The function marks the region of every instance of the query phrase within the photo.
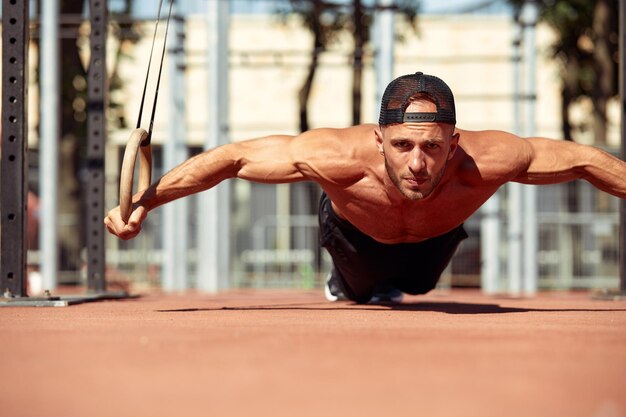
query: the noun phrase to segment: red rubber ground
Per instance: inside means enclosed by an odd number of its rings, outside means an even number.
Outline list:
[[[0,415],[6,417],[220,416],[348,416],[613,417],[626,416],[626,301],[594,301],[587,294],[553,293],[530,299],[492,298],[473,291],[434,292],[426,296],[410,297],[397,307],[327,303],[320,292],[264,291],[239,291],[214,296],[193,294],[173,296],[151,295],[134,300],[98,302],[60,308],[0,307]]]

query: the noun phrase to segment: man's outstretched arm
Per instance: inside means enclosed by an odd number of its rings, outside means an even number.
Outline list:
[[[173,169],[145,190],[137,193],[133,198],[133,209],[127,225],[121,218],[119,207],[112,209],[103,221],[110,232],[125,240],[133,238],[140,232],[142,223],[150,210],[179,198],[209,189],[229,178],[244,178],[252,181],[270,183],[292,182],[304,179],[293,160],[291,153],[293,142],[296,138],[289,136],[276,135],[258,139],[224,145],[205,152],[189,159]]]
[[[530,138],[525,140],[529,146],[528,168],[513,180],[528,184],[552,184],[565,182],[577,179],[582,179],[586,180],[599,189],[626,200],[626,163],[602,150],[591,146],[583,145],[572,142],[547,139],[543,138]]]

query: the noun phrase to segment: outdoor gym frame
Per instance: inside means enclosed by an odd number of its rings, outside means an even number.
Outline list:
[[[106,289],[104,229],[102,219],[104,214],[106,115],[107,102],[106,43],[108,20],[107,0],[89,0],[89,6],[91,55],[88,73],[87,166],[86,192],[85,196],[87,220],[86,232],[87,296],[55,297],[48,295],[37,298],[29,298],[27,292],[26,256],[27,252],[26,227],[28,180],[28,124],[27,120],[28,86],[29,4],[29,0],[7,0],[3,5],[2,67],[3,75],[2,118],[1,209],[2,217],[0,283],[5,301],[12,306],[21,303],[40,305],[65,305],[100,299],[128,297],[127,293],[108,293]]]
[[[26,265],[26,226],[28,185],[27,180],[28,160],[27,145],[28,123],[27,116],[28,94],[28,69],[29,13],[28,0],[11,0],[3,2],[2,33],[2,133],[1,192],[1,235],[0,247],[2,251],[0,285],[5,296],[18,296],[23,297],[27,295]]]
[[[2,253],[0,264],[0,288],[5,300],[29,300],[27,292],[26,257],[27,252],[26,227],[28,183],[28,116],[27,112],[28,94],[29,0],[8,0],[3,2],[2,69],[2,149],[0,195],[1,230],[0,246]],[[102,223],[104,212],[105,160],[107,78],[106,73],[106,36],[108,23],[107,0],[90,0],[91,54],[88,76],[88,115],[86,204],[87,208],[87,234],[86,241],[87,285],[90,296],[71,299],[76,302],[93,299],[128,296],[124,294],[110,294],[106,292],[104,229]],[[620,1],[620,67],[621,143],[622,159],[626,159],[626,64],[624,54],[626,42],[626,6]],[[607,291],[608,298],[626,296],[626,200],[622,199],[620,203],[619,253],[620,271],[619,288],[617,292]],[[42,301],[64,301],[57,297],[47,296]]]

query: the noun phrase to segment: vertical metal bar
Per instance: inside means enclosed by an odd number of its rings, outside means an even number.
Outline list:
[[[379,3],[380,10],[376,14],[374,27],[375,57],[376,99],[377,104],[374,108],[373,120],[377,121],[380,105],[384,91],[388,83],[393,80],[394,72],[395,19],[395,0],[380,0]]]
[[[182,16],[175,14],[171,20],[173,36],[168,42],[170,46],[168,64],[171,79],[169,91],[170,103],[170,114],[169,133],[163,145],[163,166],[165,173],[188,158],[186,141],[185,104],[185,51],[184,47],[185,41],[184,27],[185,23]],[[189,225],[187,213],[188,205],[188,199],[180,199],[163,206],[163,247],[164,251],[162,281],[164,291],[186,290],[189,286],[189,281],[187,263],[188,241],[188,229]]]
[[[620,69],[619,78],[620,100],[622,108],[621,115],[621,130],[622,138],[621,142],[622,148],[622,160],[626,162],[626,59],[624,55],[626,52],[626,0],[620,0],[619,5],[620,10],[619,27],[620,35],[619,42],[619,61]],[[622,294],[626,294],[626,200],[621,199],[619,203],[620,236],[619,243],[619,258],[620,272],[619,289]]]
[[[224,183],[199,195],[199,232],[198,288],[205,291],[215,292],[228,286],[230,271],[230,254],[231,250],[230,227],[230,183]],[[207,114],[211,117],[208,122],[205,148],[209,149],[214,148],[229,141],[228,133],[228,37],[230,13],[228,0],[208,0],[208,50],[209,96]]]
[[[86,189],[87,271],[87,284],[89,292],[106,292],[105,271],[105,248],[102,221],[104,214],[104,189],[105,185],[104,170],[105,141],[106,133],[106,101],[107,95],[106,48],[107,26],[108,18],[106,0],[89,0],[91,32],[90,36],[91,54],[88,75],[87,159],[88,163],[87,172]]]
[[[535,134],[536,117],[535,113],[536,95],[536,26],[539,12],[537,2],[533,0],[527,0],[522,9],[521,19],[524,25],[524,45],[526,52],[526,118],[525,135],[532,138]],[[526,295],[532,295],[537,292],[538,270],[537,258],[538,246],[537,196],[537,187],[530,185],[524,185],[524,232],[523,237],[524,269],[523,290]]]
[[[58,242],[58,176],[59,160],[58,144],[60,133],[60,109],[59,105],[60,91],[59,64],[59,41],[58,32],[59,4],[58,0],[49,0],[42,3],[42,22],[40,42],[41,63],[40,68],[40,94],[41,98],[40,109],[40,170],[39,174],[41,203],[40,232],[41,269],[43,289],[54,289],[57,285],[57,279],[59,255]]]
[[[499,212],[500,208],[500,195],[496,192],[481,208],[481,212],[482,216],[481,221],[481,285],[482,291],[488,294],[493,294],[500,291],[500,262],[499,258],[500,240],[500,233],[501,233]]]
[[[0,243],[1,253],[0,289],[2,293],[9,293],[15,296],[27,296],[26,257],[27,246],[26,233],[27,200],[28,186],[27,176],[28,168],[28,122],[27,118],[28,80],[29,9],[29,0],[3,1],[2,20],[2,117],[1,202],[1,239]]]
[[[507,186],[508,195],[509,219],[507,232],[508,248],[507,273],[508,279],[508,292],[511,294],[517,294],[521,291],[522,283],[522,266],[521,262],[522,256],[522,185],[518,183],[509,183]],[[516,134],[521,134],[521,75],[520,77],[522,56],[521,53],[522,31],[521,24],[516,21],[514,39],[513,84],[514,91],[513,112],[513,118],[514,122],[513,131]]]

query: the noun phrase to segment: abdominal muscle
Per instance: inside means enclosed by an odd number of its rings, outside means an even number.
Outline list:
[[[489,197],[497,189],[481,192],[475,188],[463,187],[449,183],[442,186],[441,190],[425,200],[413,201],[404,198],[392,200],[382,184],[366,187],[355,185],[353,189],[325,190],[331,200],[333,209],[339,217],[349,222],[361,231],[379,242],[388,244],[420,242],[446,233],[464,223]]]

